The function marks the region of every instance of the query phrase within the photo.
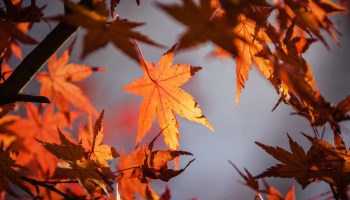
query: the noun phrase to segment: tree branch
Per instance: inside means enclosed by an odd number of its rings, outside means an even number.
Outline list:
[[[60,195],[65,199],[69,200],[73,200],[74,198],[71,197],[59,190],[52,185],[49,185],[44,182],[35,180],[36,179],[32,179],[24,176],[21,176],[21,179],[24,181],[29,183],[37,188],[39,187],[37,186],[39,186],[43,187]]]
[[[329,184],[330,187],[333,194],[333,196],[335,200],[339,200],[339,198],[338,194],[335,190],[332,184]]]
[[[17,67],[6,81],[2,84],[0,84],[0,106],[17,101],[19,101],[18,96],[23,90],[28,83],[38,72],[46,63],[51,56],[56,53],[69,38],[77,31],[79,27],[75,27],[62,22],[60,22],[44,39],[44,40],[29,53]],[[92,8],[92,0],[82,0],[78,3],[87,7]]]

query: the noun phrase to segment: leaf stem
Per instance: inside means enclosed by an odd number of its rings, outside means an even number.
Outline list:
[[[147,74],[151,81],[155,83],[157,82],[150,76],[150,74],[148,68],[144,59],[144,57],[140,48],[136,40],[133,38],[134,43],[136,47],[140,57],[141,67]]]
[[[116,174],[114,173],[120,173],[120,172],[129,170],[133,169],[140,168],[140,166],[135,166],[127,168],[120,170],[118,170],[112,173]]]

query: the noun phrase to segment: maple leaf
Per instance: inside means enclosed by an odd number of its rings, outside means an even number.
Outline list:
[[[0,70],[0,83],[2,83],[9,77],[12,72],[12,68],[8,65],[7,64],[2,62],[0,57],[0,65],[1,63],[0,67],[1,65]]]
[[[276,176],[286,178],[295,178],[300,185],[304,188],[310,183],[314,181],[313,180],[310,172],[312,171],[312,164],[308,162],[306,154],[302,147],[300,146],[288,135],[289,143],[292,153],[289,152],[279,147],[275,147],[267,146],[258,142],[254,142],[272,156],[279,161],[284,164],[278,164],[272,167],[271,167],[261,174],[256,177],[260,178],[268,176]]]
[[[132,173],[132,177],[136,177],[143,183],[147,183],[155,179],[159,179],[163,181],[168,181],[172,178],[182,173],[195,159],[191,160],[183,169],[177,170],[169,169],[167,165],[169,161],[171,161],[178,157],[182,155],[193,155],[192,153],[184,151],[170,150],[161,150],[153,151],[154,142],[155,142],[162,132],[160,132],[148,145],[144,150],[139,152],[140,167],[134,169]]]
[[[295,32],[295,26],[296,20],[293,20],[289,26],[283,39],[281,35],[271,24],[266,24],[265,29],[266,34],[275,45],[275,51],[273,55],[269,48],[265,44],[265,48],[258,52],[257,56],[263,58],[269,62],[272,67],[272,75],[268,78],[271,83],[275,88],[278,94],[282,94],[280,101],[283,100],[288,104],[294,104],[293,101],[298,102],[299,100],[294,98],[295,93],[293,92],[293,88],[290,81],[287,80],[285,75],[281,74],[284,71],[280,68],[282,62],[283,66],[287,66],[291,68],[288,72],[294,71],[296,73],[295,80],[297,76],[299,81],[303,81],[315,90],[317,90],[317,86],[313,77],[311,68],[308,64],[304,59],[301,54],[304,53],[310,44],[316,40],[312,39],[308,39],[298,36]],[[292,105],[292,106],[296,107],[299,105]],[[277,104],[274,109],[276,108]]]
[[[237,47],[237,56],[235,56],[236,70],[236,91],[235,108],[238,104],[239,98],[246,81],[248,80],[248,74],[252,67],[252,63],[254,62],[263,75],[268,79],[272,76],[273,71],[270,61],[258,56],[258,53],[267,45],[265,41],[270,41],[266,34],[261,30],[256,22],[249,18],[248,18],[241,14],[238,16],[239,22],[234,29],[234,32],[242,38],[244,38],[244,41],[240,39],[236,39],[233,41]]]
[[[268,5],[263,1],[257,1],[253,0],[251,1],[243,1],[239,2],[227,1],[222,1],[222,8],[220,8],[217,1],[211,1],[212,5],[213,6],[218,9],[224,9],[224,13],[232,20],[236,21],[233,31],[237,37],[231,42],[237,47],[237,52],[234,56],[236,67],[236,90],[235,107],[237,107],[241,93],[248,78],[249,70],[251,71],[253,62],[267,79],[270,79],[273,73],[273,68],[269,60],[259,55],[260,52],[267,46],[267,42],[271,42],[270,38],[268,37],[263,28],[267,23],[268,25],[267,19],[270,15],[272,9],[268,8],[264,8]],[[223,49],[219,47],[214,50],[214,57],[229,57],[233,56]]]
[[[127,169],[134,168],[139,166],[140,164],[139,158],[139,154],[144,152],[144,147],[141,147],[132,152],[128,155],[125,155],[125,153],[123,150],[121,153],[120,159],[118,165],[115,167],[120,171],[118,181],[118,185],[122,200],[123,199],[134,199],[136,195],[137,194],[144,198],[149,197],[147,198],[153,197],[153,199],[159,199],[159,197],[155,192],[148,184],[140,182],[138,179],[134,178],[130,178],[132,174],[132,170],[124,170]]]
[[[283,197],[281,193],[277,189],[273,187],[268,185],[267,190],[268,188],[267,195],[268,200],[295,200],[295,196],[294,187],[293,184],[289,189],[285,197]]]
[[[107,71],[103,68],[99,67],[90,67],[86,65],[81,64],[77,64],[71,63],[67,64],[71,53],[71,48],[68,48],[62,55],[58,60],[55,54],[48,62],[48,68],[49,72],[43,72],[39,74],[36,78],[42,85],[40,90],[40,94],[48,98],[53,100],[56,104],[59,110],[67,116],[69,116],[70,108],[70,104],[71,104],[80,109],[90,112],[90,111],[96,116],[98,115],[95,109],[91,106],[86,106],[91,104],[90,103],[89,99],[84,95],[82,90],[77,86],[72,83],[78,82],[83,80],[90,76],[92,72],[101,71]]]
[[[304,30],[312,33],[324,43],[328,48],[328,45],[320,31],[322,29],[326,30],[333,40],[338,43],[337,39],[333,32],[334,31],[338,32],[336,27],[328,17],[330,15],[338,13],[346,13],[346,8],[335,3],[329,0],[320,0],[300,1],[296,1],[288,0],[283,2],[292,10],[293,14],[287,13],[284,15],[295,17],[297,21],[297,25]],[[285,13],[286,11],[281,10]]]
[[[350,183],[349,177],[350,165],[350,158],[349,151],[347,150],[344,142],[340,135],[334,133],[334,139],[335,147],[326,141],[303,134],[312,144],[312,145],[308,152],[308,156],[312,162],[317,163],[317,168],[321,171],[325,172],[318,178],[324,181],[333,185],[337,186],[339,191],[343,192],[347,192],[347,187]]]
[[[18,197],[15,191],[12,191],[10,187],[9,182],[13,184],[27,192],[28,194],[32,194],[28,187],[24,184],[20,174],[19,174],[15,168],[24,168],[20,165],[16,164],[15,160],[10,157],[9,151],[5,151],[2,149],[0,149],[0,161],[1,159],[0,166],[0,193],[3,191],[7,192],[7,193],[16,197]]]
[[[283,65],[278,65],[275,68],[284,84],[288,88],[293,99],[286,102],[291,105],[295,109],[299,115],[303,116],[310,121],[312,126],[319,126],[324,124],[329,123],[336,134],[340,134],[341,132],[339,122],[350,119],[350,117],[347,113],[349,112],[349,97],[347,97],[341,101],[336,105],[330,104],[332,103],[326,101],[324,97],[311,85],[314,80],[311,74],[307,69],[306,74],[303,68],[297,68],[297,65],[287,64],[281,64]],[[312,80],[309,79],[312,77]]]
[[[309,184],[317,180],[321,180],[328,183],[336,188],[338,195],[343,198],[346,197],[347,187],[350,183],[349,170],[350,172],[350,156],[341,137],[334,133],[334,139],[335,147],[326,141],[303,134],[312,144],[311,148],[306,153],[297,143],[288,136],[291,150],[291,153],[279,147],[270,147],[257,142],[256,143],[268,153],[274,157],[282,163],[269,168],[264,172],[256,177],[261,178],[269,176],[288,178],[295,178],[304,189]]]
[[[261,190],[260,191],[259,186],[258,177],[254,177],[245,167],[244,170],[247,175],[245,175],[236,167],[234,163],[232,163],[229,159],[229,162],[235,169],[244,180],[246,182],[242,182],[242,183],[255,191],[256,191],[255,199],[263,199],[261,195],[261,193],[265,193],[267,196],[268,200],[293,200],[295,199],[294,194],[294,186],[291,186],[285,198],[283,198],[283,197],[279,191],[275,188],[266,183],[263,178],[263,182],[266,188],[267,189]]]
[[[67,120],[66,120],[64,115],[60,113],[54,113],[54,108],[53,104],[49,104],[43,112],[44,113],[40,114],[39,108],[35,107],[34,104],[28,103],[26,105],[27,114],[27,118],[21,118],[15,121],[11,124],[7,126],[8,130],[9,130],[16,134],[23,142],[23,147],[29,147],[25,150],[21,150],[18,156],[17,162],[24,166],[28,165],[31,161],[35,161],[42,171],[43,174],[52,173],[55,168],[57,160],[36,141],[36,139],[43,141],[50,142],[55,142],[59,141],[59,137],[56,133],[57,131],[57,127],[64,128],[68,126]],[[78,114],[71,113],[71,118],[73,121]]]
[[[312,162],[316,163],[315,165],[321,173],[316,177],[319,179],[330,184],[335,187],[335,190],[340,198],[341,199],[348,199],[348,186],[350,183],[350,178],[349,174],[350,170],[350,157],[349,150],[347,150],[344,142],[340,135],[334,133],[334,141],[335,147],[326,141],[317,138],[311,137],[303,133],[303,134],[312,144],[312,145],[308,152],[308,156]]]
[[[239,174],[245,181],[243,184],[249,187],[255,191],[259,192],[260,191],[259,188],[259,183],[257,179],[245,168],[244,167],[244,171],[245,171],[247,175],[245,175],[238,169],[234,163],[229,160],[229,162],[231,165]]]
[[[207,41],[211,41],[221,48],[229,52],[233,55],[237,55],[237,50],[236,46],[232,43],[233,39],[237,39],[237,35],[233,33],[230,23],[228,23],[225,17],[215,14],[215,8],[211,7],[211,2],[208,0],[201,0],[198,6],[191,0],[182,0],[183,5],[179,5],[175,4],[171,5],[166,5],[158,3],[156,4],[163,10],[172,17],[183,24],[187,27],[187,31],[180,37],[178,50],[194,47],[198,45]]]
[[[311,68],[308,64],[304,59],[301,54],[306,51],[306,50],[310,44],[316,40],[311,39],[309,40],[300,38],[302,37],[295,36],[295,32],[294,27],[296,22],[295,19],[289,27],[287,31],[283,40],[283,45],[275,49],[275,55],[285,64],[291,66],[301,74],[297,77],[303,76],[303,79],[312,87],[317,91],[317,86],[313,77]],[[283,78],[282,79],[283,82]]]
[[[324,125],[325,123],[329,122],[336,133],[340,133],[340,127],[338,123],[341,121],[349,119],[349,115],[345,114],[349,111],[346,107],[348,101],[345,99],[336,106],[334,106],[325,100],[318,90],[312,72],[311,68],[302,56],[302,54],[315,39],[302,37],[295,34],[295,28],[296,20],[293,19],[287,30],[283,39],[279,39],[280,35],[274,34],[274,30],[271,26],[267,34],[271,40],[278,44],[275,49],[274,55],[267,51],[264,53],[259,52],[260,56],[271,61],[273,68],[273,75],[269,79],[274,86],[278,94],[281,94],[281,98],[274,108],[283,100],[287,104],[288,104],[300,115],[304,116],[310,121],[312,126]]]
[[[16,150],[24,145],[21,145],[21,141],[18,140],[18,138],[15,133],[10,130],[9,131],[9,126],[15,122],[16,120],[21,119],[17,116],[9,115],[3,116],[5,117],[0,118],[0,149],[7,150],[9,150],[18,151]]]
[[[263,14],[259,11],[266,8],[269,8],[271,13],[272,6],[264,0],[250,0],[240,1],[224,0],[220,0],[221,8],[224,12],[227,19],[232,25],[235,25],[239,19],[238,19],[240,15],[244,15],[249,18],[258,23],[261,24],[265,23],[269,15],[269,14],[264,16],[259,14]]]
[[[107,167],[109,166],[106,160],[111,160],[119,156],[118,152],[115,149],[115,148],[105,144],[101,144],[104,136],[103,129],[103,122],[102,124],[103,119],[104,111],[102,111],[99,117],[96,121],[94,128],[92,128],[92,124],[90,119],[88,126],[89,126],[88,130],[80,134],[82,139],[82,145],[84,148],[89,154],[89,155],[93,154],[96,160],[102,165]]]
[[[4,21],[0,21],[0,26],[2,27],[0,30],[0,57],[3,58],[6,63],[9,60],[12,55],[12,53],[16,55],[16,57],[20,58],[21,60],[22,56],[22,53],[18,42],[20,42],[24,44],[28,44],[30,45],[37,44],[36,40],[30,36],[25,33],[29,31],[29,30],[31,26],[29,22],[15,23],[8,22]]]
[[[14,2],[6,0],[4,2],[6,12],[0,12],[0,26],[2,27],[0,31],[0,58],[4,58],[6,62],[9,60],[13,52],[18,58],[22,59],[22,53],[20,48],[18,42],[25,44],[31,44],[29,45],[37,44],[37,41],[25,33],[29,31],[29,30],[34,22],[39,22],[43,16],[42,10],[43,10],[45,6],[41,8],[36,6],[35,1],[31,1],[30,5],[22,8],[22,2]]]
[[[135,28],[139,26],[143,25],[143,23],[131,22],[123,20],[117,19],[113,20],[112,22],[108,22],[108,11],[106,7],[105,2],[101,0],[94,1],[94,11],[92,11],[82,5],[78,5],[70,1],[66,0],[63,3],[72,11],[58,18],[58,19],[72,25],[77,26],[81,26],[87,30],[87,32],[84,37],[84,41],[83,48],[81,56],[83,58],[89,54],[93,51],[98,49],[106,45],[111,42],[124,53],[133,59],[138,61],[138,54],[133,42],[133,39],[149,44],[150,45],[161,46],[151,40],[146,36],[140,33],[133,30]]]
[[[45,7],[46,6],[44,6],[40,8],[36,5],[36,1],[35,0],[31,0],[30,5],[23,7],[22,5],[23,1],[4,0],[4,3],[6,12],[4,12],[0,13],[0,17],[1,21],[16,22],[38,22],[42,19],[43,15],[44,15],[42,11]]]
[[[48,151],[49,151],[58,158],[64,160],[68,160],[72,161],[76,160],[80,160],[83,158],[84,154],[84,150],[82,146],[78,144],[78,145],[73,143],[68,140],[62,132],[58,129],[57,129],[59,134],[59,138],[61,142],[61,145],[54,143],[42,142],[44,141],[38,140]]]
[[[162,195],[161,193],[161,196],[156,198],[154,197],[149,189],[149,185],[147,188],[146,186],[146,199],[151,200],[170,200],[171,198],[171,192],[169,187],[167,185],[163,193]]]
[[[104,166],[93,160],[88,160],[84,159],[84,149],[81,144],[75,144],[69,141],[62,132],[58,129],[59,136],[61,141],[61,145],[53,143],[49,143],[40,141],[43,146],[54,155],[58,158],[63,160],[58,163],[52,178],[57,179],[78,179],[79,184],[90,194],[92,195],[101,188],[103,192],[109,195],[108,185],[111,183],[114,178],[114,176],[110,169]]]
[[[6,104],[2,106],[0,106],[0,118],[4,117],[6,114],[14,110],[15,106],[15,103],[8,103],[10,104]]]
[[[162,195],[161,194],[160,200],[170,200],[171,198],[171,191],[169,187],[167,185],[165,189],[165,190]]]
[[[192,96],[181,89],[179,87],[188,81],[202,67],[194,67],[183,64],[179,64],[172,66],[175,46],[161,57],[158,63],[158,67],[146,61],[147,62],[142,63],[142,69],[146,76],[137,79],[121,90],[126,91],[142,96],[141,95],[145,96],[139,109],[138,128],[138,135],[136,141],[137,145],[150,129],[157,114],[160,128],[163,129],[167,127],[163,132],[165,143],[172,149],[179,149],[178,137],[179,139],[178,123],[174,113],[175,112],[180,115],[180,116],[189,120],[203,124],[213,131],[213,129],[209,122],[202,113],[198,103],[195,102]]]

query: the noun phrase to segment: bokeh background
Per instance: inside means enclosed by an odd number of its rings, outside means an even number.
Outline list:
[[[251,72],[237,108],[234,108],[235,88],[235,65],[232,59],[221,60],[208,56],[213,49],[213,45],[209,43],[198,48],[180,52],[175,55],[175,63],[202,66],[202,70],[198,73],[182,88],[192,94],[215,129],[214,134],[204,126],[179,118],[181,136],[180,143],[182,149],[193,153],[196,160],[184,173],[166,183],[158,181],[152,182],[152,186],[160,194],[167,184],[171,189],[173,199],[185,200],[195,198],[206,200],[217,199],[254,199],[255,192],[238,182],[241,178],[228,162],[228,158],[241,169],[246,168],[255,175],[277,162],[253,142],[258,141],[268,145],[280,146],[289,150],[286,132],[306,148],[310,146],[300,132],[313,134],[309,124],[302,117],[289,114],[294,111],[282,103],[274,112],[270,112],[278,100],[273,88],[254,67]],[[128,153],[133,150],[137,132],[137,111],[142,98],[125,92],[121,92],[121,88],[143,75],[138,64],[110,45],[95,52],[83,60],[79,59],[81,47],[81,40],[84,32],[80,31],[70,62],[83,63],[93,66],[101,66],[107,69],[109,73],[95,73],[88,79],[80,84],[99,112],[105,108],[105,142],[115,147],[119,150],[123,149]],[[333,41],[328,40],[331,47],[329,51],[321,44],[314,44],[304,56],[312,67],[315,78],[321,92],[327,100],[336,103],[350,94],[350,45],[348,36],[350,32],[350,18],[347,14],[345,17],[332,18],[343,34],[339,39],[342,47],[337,46]],[[141,7],[137,7],[135,0],[122,0],[116,10],[121,18],[126,18],[131,21],[145,22],[145,25],[137,29],[157,42],[169,48],[177,41],[179,35],[184,31],[184,27],[169,17],[155,6],[155,2],[172,3],[181,1],[159,0],[141,0]],[[266,179],[268,183],[278,188],[284,194],[293,183],[295,186],[297,199],[307,199],[331,190],[327,184],[319,183],[312,184],[304,190],[292,179]],[[39,5],[47,5],[45,9],[46,16],[52,16],[63,12],[63,6],[61,1],[38,0]],[[40,41],[55,26],[55,22],[49,21],[50,25],[45,23],[35,24],[30,34]],[[167,49],[154,48],[139,43],[146,60],[157,63],[158,59]],[[26,89],[27,93],[39,94],[39,85],[34,79]],[[142,142],[148,143],[160,130],[156,121],[152,130]],[[349,145],[350,123],[342,123],[345,141]],[[184,166],[192,158],[182,158],[179,166]],[[166,148],[161,138],[157,143],[156,148]],[[326,132],[326,138],[331,138],[332,134],[327,127]],[[25,47],[24,56],[34,47]],[[12,58],[10,64],[15,67],[18,61]]]

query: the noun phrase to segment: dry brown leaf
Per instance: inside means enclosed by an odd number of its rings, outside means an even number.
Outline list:
[[[105,1],[99,0],[94,1],[93,6],[94,12],[85,7],[74,3],[70,1],[66,0],[64,2],[66,6],[70,8],[72,12],[65,14],[64,16],[58,17],[58,19],[75,26],[81,26],[87,30],[87,32],[84,37],[83,51],[81,55],[82,59],[92,52],[107,45],[110,42],[124,53],[133,59],[138,61],[138,54],[133,42],[133,39],[149,44],[149,45],[160,46],[160,45],[151,40],[146,36],[132,29],[144,24],[142,23],[132,22],[124,20],[116,19],[111,22],[108,22],[108,11],[105,4]]]

